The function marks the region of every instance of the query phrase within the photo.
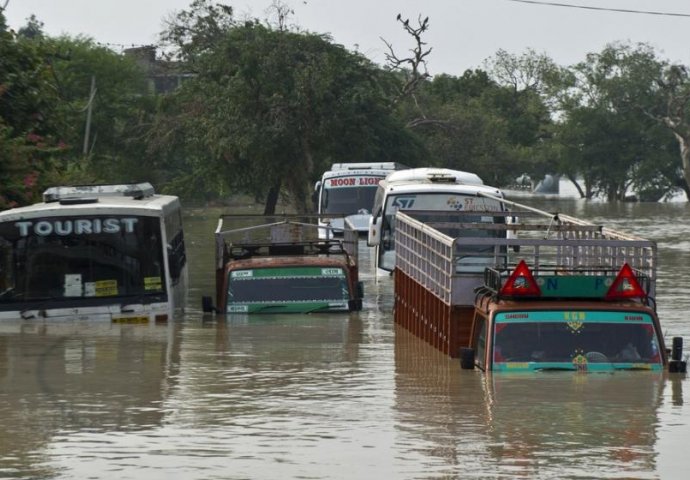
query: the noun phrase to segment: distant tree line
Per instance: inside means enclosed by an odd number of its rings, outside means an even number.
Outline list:
[[[519,56],[499,51],[481,67],[457,76],[427,74],[425,60],[432,51],[423,41],[430,20],[397,19],[410,36],[409,57],[398,57],[390,44],[386,66],[376,65],[358,52],[349,51],[326,36],[288,27],[289,9],[275,2],[273,20],[237,20],[232,7],[207,0],[193,0],[189,8],[172,17],[160,38],[167,53],[190,78],[173,92],[154,96],[148,91],[145,73],[133,57],[122,55],[81,36],[47,37],[39,20],[32,16],[18,32],[10,31],[0,9],[0,209],[33,202],[48,185],[149,180],[159,189],[193,201],[219,201],[237,194],[249,194],[272,212],[280,197],[307,212],[312,185],[333,162],[395,161],[412,166],[440,166],[475,172],[495,187],[509,187],[522,173],[537,179],[548,173],[570,178],[584,198],[623,199],[632,188],[641,199],[662,199],[684,190],[690,199],[690,79],[686,67],[663,60],[646,44],[613,44],[572,66],[558,66],[546,55],[530,50]]]

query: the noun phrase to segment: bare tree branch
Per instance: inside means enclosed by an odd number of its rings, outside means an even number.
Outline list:
[[[392,104],[394,105],[404,98],[413,95],[419,84],[430,77],[426,64],[426,59],[431,52],[433,48],[425,48],[426,43],[422,39],[422,34],[428,30],[429,26],[429,18],[427,17],[422,20],[420,15],[417,26],[411,25],[409,19],[403,19],[399,13],[396,18],[403,26],[407,33],[411,35],[415,41],[415,47],[410,50],[411,55],[407,57],[399,57],[395,52],[391,43],[382,38],[380,39],[387,45],[388,51],[385,55],[388,68],[394,71],[399,71],[405,73],[405,81],[398,94],[393,100]]]

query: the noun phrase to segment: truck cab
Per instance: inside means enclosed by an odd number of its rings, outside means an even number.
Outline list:
[[[318,230],[323,229],[316,223],[307,223],[296,218],[287,218],[274,222],[275,216],[251,227],[227,229],[227,225],[233,223],[233,216],[227,215],[221,217],[216,233],[217,253],[216,278],[216,307],[212,306],[210,297],[204,297],[203,310],[230,313],[296,313],[347,312],[362,309],[362,284],[358,279],[357,250],[357,233],[346,219],[343,238],[318,239]]]
[[[674,348],[670,353],[666,349],[659,319],[648,296],[645,277],[625,264],[615,276],[609,271],[558,271],[533,273],[523,260],[508,277],[505,272],[487,269],[485,286],[479,290],[476,298],[470,347],[461,351],[462,368],[478,368],[485,371],[504,372],[567,371],[607,372],[624,370],[673,371],[685,371],[685,363],[682,359],[682,343],[678,346],[679,339],[674,339]]]

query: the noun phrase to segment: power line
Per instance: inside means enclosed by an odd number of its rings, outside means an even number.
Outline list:
[[[563,7],[612,12],[641,14],[662,16],[683,17],[690,17],[690,14],[676,13],[669,12],[649,11],[625,9],[621,9],[601,7],[596,7],[561,3],[549,2],[534,0],[506,0],[511,2],[532,4],[548,6]]]

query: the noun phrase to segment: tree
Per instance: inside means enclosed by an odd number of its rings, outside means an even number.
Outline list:
[[[387,81],[383,72],[362,56],[332,43],[327,36],[274,29],[257,21],[234,22],[230,8],[199,1],[193,4],[192,10],[178,16],[179,22],[169,28],[167,37],[179,42],[180,57],[198,74],[175,95],[176,121],[162,123],[173,129],[206,155],[204,159],[194,156],[194,166],[222,176],[227,187],[267,197],[266,213],[274,211],[278,191],[285,191],[299,212],[311,208],[308,200],[313,182],[331,162],[364,161],[404,161],[416,151],[414,141],[389,114],[384,90]],[[192,33],[182,37],[178,32]]]
[[[658,96],[653,87],[661,66],[652,49],[642,44],[635,46],[614,44],[606,47],[599,53],[588,55],[586,60],[570,68],[562,84],[557,117],[562,120],[556,130],[555,140],[562,145],[559,170],[576,184],[578,176],[585,180],[585,187],[578,186],[588,199],[597,194],[604,194],[609,200],[624,199],[629,188],[649,193],[655,190],[660,197],[671,193],[677,183],[668,167],[668,137],[644,111],[646,106],[658,103]],[[647,176],[656,170],[655,176]]]
[[[690,201],[690,78],[686,67],[679,65],[667,65],[664,69],[657,82],[661,90],[663,105],[653,110],[646,110],[650,116],[669,129],[677,141],[680,153],[683,178],[684,182],[678,182],[679,186],[685,191],[688,201]]]
[[[25,204],[37,199],[40,186],[47,183],[46,179],[51,169],[51,160],[59,151],[58,134],[50,113],[55,97],[48,82],[49,72],[38,45],[27,38],[14,35],[7,27],[4,17],[0,9],[0,209]]]
[[[51,72],[49,84],[58,97],[53,109],[53,118],[58,122],[63,142],[69,147],[61,168],[63,172],[69,172],[67,180],[75,175],[84,181],[116,182],[149,179],[152,164],[147,162],[145,137],[153,108],[153,99],[145,95],[146,89],[144,74],[133,58],[116,53],[89,38],[61,36],[56,38],[47,38],[42,41],[42,49]],[[87,111],[90,107],[91,115],[87,139]],[[95,86],[95,95],[91,98],[92,81]]]

